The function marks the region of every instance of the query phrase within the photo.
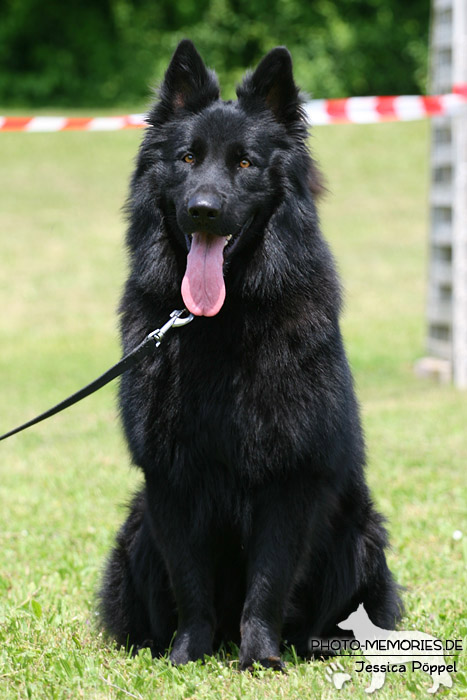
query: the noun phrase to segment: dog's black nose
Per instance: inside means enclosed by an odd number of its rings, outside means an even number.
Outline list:
[[[212,194],[197,194],[190,198],[188,205],[188,212],[193,221],[198,224],[204,225],[212,223],[217,219],[221,211],[221,200],[219,196],[211,193]]]

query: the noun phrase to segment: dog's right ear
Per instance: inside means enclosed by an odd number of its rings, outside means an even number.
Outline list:
[[[155,126],[168,120],[182,110],[197,112],[219,98],[219,85],[215,73],[207,68],[192,42],[186,39],[180,42],[167,69],[159,91],[159,101],[151,112],[148,121]]]
[[[277,121],[283,124],[288,128],[297,131],[296,125],[303,125],[304,119],[299,91],[295,84],[293,76],[291,55],[285,47],[276,47],[267,54],[259,64],[254,72],[247,74],[243,82],[237,89],[237,93],[239,100],[246,109],[256,109],[257,104],[262,104],[270,109]]]

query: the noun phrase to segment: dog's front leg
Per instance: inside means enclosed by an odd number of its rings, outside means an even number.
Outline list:
[[[184,546],[179,539],[180,549],[178,553],[171,550],[166,560],[168,565],[170,578],[176,601],[178,616],[177,632],[170,658],[173,663],[182,664],[199,659],[203,659],[205,655],[212,655],[212,644],[214,629],[213,588],[213,581],[210,561],[203,543],[191,541],[187,532]]]
[[[280,658],[280,645],[284,610],[303,551],[303,542],[309,519],[302,509],[303,494],[296,499],[291,485],[275,484],[261,489],[254,501],[252,530],[248,546],[247,593],[241,619],[241,642],[239,660],[241,670],[249,669],[255,661],[266,667],[284,670],[284,665]]]
[[[160,517],[160,514],[152,513],[152,518],[156,539],[167,568],[170,582],[177,609],[178,619],[177,631],[170,659],[174,664],[182,664],[212,655],[212,645],[215,621],[213,587],[213,571],[210,538],[206,533],[194,527],[187,508],[182,518],[180,509],[177,518]],[[165,503],[164,512],[169,504]]]

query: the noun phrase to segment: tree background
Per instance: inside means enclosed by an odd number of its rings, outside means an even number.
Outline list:
[[[5,106],[81,106],[144,105],[152,88],[159,82],[177,42],[185,36],[192,39],[208,65],[214,67],[220,78],[224,97],[230,98],[246,67],[255,65],[265,52],[277,45],[286,45],[292,53],[297,81],[306,92],[318,98],[342,97],[355,95],[423,93],[426,88],[430,0],[244,0],[61,0],[0,0],[0,102]]]

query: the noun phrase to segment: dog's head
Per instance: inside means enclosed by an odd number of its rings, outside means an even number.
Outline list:
[[[353,612],[345,619],[339,622],[337,626],[343,630],[349,630],[354,631],[359,630],[363,623],[364,627],[370,621],[363,604],[360,604],[357,609]]]
[[[149,127],[141,152],[136,177],[149,177],[156,205],[162,213],[165,228],[175,247],[186,255],[186,270],[182,284],[182,295],[187,308],[196,315],[214,316],[224,304],[225,293],[224,275],[238,253],[261,236],[270,217],[291,187],[302,188],[312,164],[306,148],[307,129],[298,89],[293,80],[291,56],[285,48],[276,48],[265,56],[254,72],[248,74],[237,91],[238,102],[221,101],[216,75],[205,66],[193,43],[185,39],[178,46],[166,72],[157,101],[148,117]]]

